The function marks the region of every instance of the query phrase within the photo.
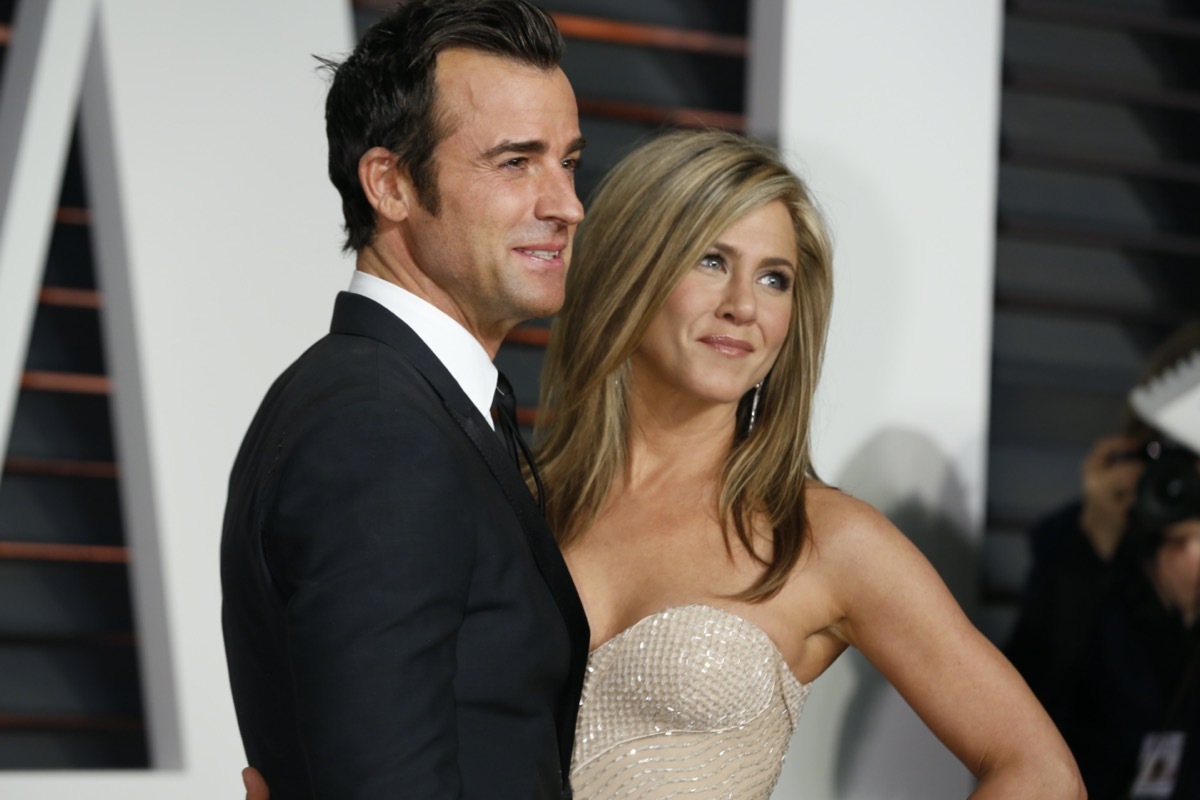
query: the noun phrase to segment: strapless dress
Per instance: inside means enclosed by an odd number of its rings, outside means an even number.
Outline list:
[[[766,632],[733,613],[705,605],[689,605],[668,609],[641,620],[594,650],[589,657],[581,699],[571,771],[575,800],[691,798],[727,798],[739,800],[767,800],[781,771],[784,755],[812,683],[800,684]]]

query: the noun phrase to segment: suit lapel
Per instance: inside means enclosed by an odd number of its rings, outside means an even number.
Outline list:
[[[560,704],[560,754],[564,777],[569,770],[572,742],[578,707],[578,692],[582,685],[590,637],[586,615],[562,555],[517,467],[505,450],[501,441],[444,366],[411,328],[384,307],[365,297],[342,291],[336,301],[331,332],[371,337],[394,349],[417,369],[441,398],[451,416],[462,428],[499,484],[520,522],[533,558],[554,599],[566,624],[571,644],[569,681],[570,693]]]
[[[559,716],[560,758],[564,776],[568,775],[578,707],[579,692],[584,679],[590,635],[587,619],[572,579],[556,543],[523,479],[499,438],[480,418],[478,413],[465,417],[450,408],[453,416],[471,439],[497,480],[520,519],[533,557],[567,625],[571,646],[568,686],[571,692],[560,701]]]

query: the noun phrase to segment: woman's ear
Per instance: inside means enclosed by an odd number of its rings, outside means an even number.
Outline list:
[[[410,203],[415,196],[412,184],[407,172],[399,163],[395,154],[383,147],[373,147],[360,158],[358,169],[360,184],[368,201],[378,217],[393,222],[401,222],[409,216]]]

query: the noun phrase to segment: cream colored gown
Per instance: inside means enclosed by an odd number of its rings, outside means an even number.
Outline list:
[[[659,800],[663,798],[729,798],[733,800],[766,800],[777,781],[788,744],[811,686],[797,681],[775,645],[761,629],[735,614],[703,604],[671,608],[641,620],[599,647],[590,655],[582,695],[571,774],[575,800]]]

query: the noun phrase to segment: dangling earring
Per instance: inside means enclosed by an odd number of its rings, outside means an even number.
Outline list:
[[[748,432],[752,431],[755,424],[757,407],[759,403],[763,382],[761,379],[755,387],[749,418]]]

